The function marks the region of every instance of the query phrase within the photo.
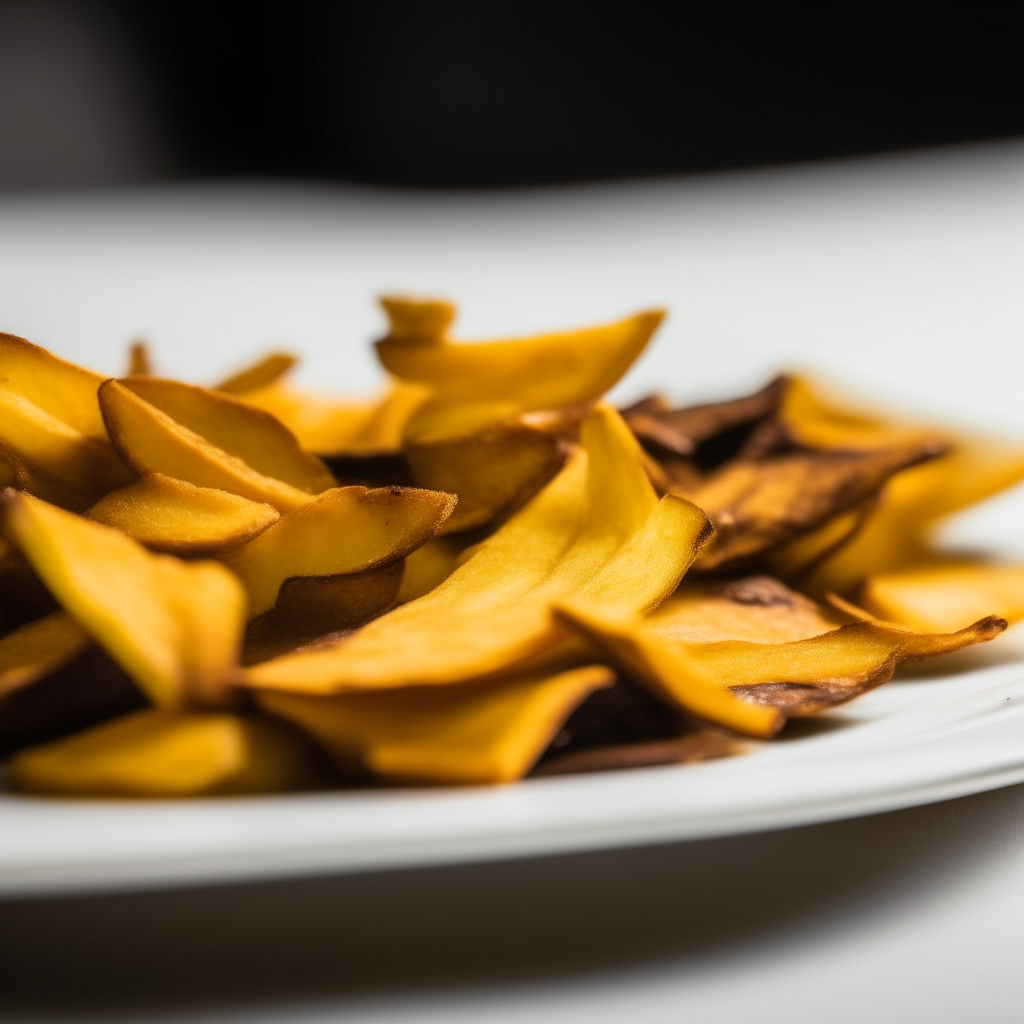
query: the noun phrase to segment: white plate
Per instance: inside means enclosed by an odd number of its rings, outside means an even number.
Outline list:
[[[192,189],[77,199],[10,199],[0,203],[0,325],[106,372],[118,372],[128,338],[148,334],[165,372],[210,381],[262,348],[286,341],[307,356],[306,382],[358,392],[377,379],[364,343],[380,326],[368,298],[381,290],[404,288],[447,293],[464,301],[463,333],[477,336],[597,320],[657,302],[674,310],[663,335],[616,394],[628,398],[656,385],[688,400],[757,385],[779,366],[809,364],[857,387],[946,418],[1024,435],[1019,366],[1024,310],[1019,284],[1024,268],[1024,148],[1013,145],[951,155],[697,180],[471,197],[393,196],[359,189]],[[539,779],[499,789],[377,791],[161,804],[66,802],[0,796],[0,892],[17,893],[176,884],[503,857],[734,833],[869,813],[979,791],[1024,779],[1024,666],[1000,639],[1007,662],[948,676],[888,684],[839,714],[848,727],[769,746],[741,758],[699,765]],[[1019,494],[980,510],[952,530],[958,539],[1024,556],[1023,508]]]
[[[943,681],[894,683],[865,697],[848,715],[849,726],[814,737],[767,745],[745,756],[703,764],[533,779],[501,788],[371,791],[154,804],[55,801],[6,797],[0,803],[0,892],[13,894],[235,880],[499,858],[724,835],[830,820],[964,795],[1024,780],[1024,665],[1014,664],[970,672]]]

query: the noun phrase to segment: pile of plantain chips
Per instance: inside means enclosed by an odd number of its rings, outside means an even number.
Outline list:
[[[664,314],[654,309],[600,327],[482,343],[452,340],[453,307],[444,301],[383,298],[390,330],[375,346],[390,383],[377,400],[357,402],[301,392],[287,380],[295,358],[276,352],[211,389],[158,377],[139,343],[123,379],[106,379],[13,335],[0,335],[0,749],[15,790],[63,796],[186,797],[359,785],[505,783],[527,776],[692,761],[732,754],[775,736],[789,720],[828,711],[889,680],[900,663],[987,642],[1024,615],[1024,568],[942,553],[929,540],[939,520],[1024,479],[1024,448],[854,409],[803,377],[782,376],[752,396],[680,409],[656,395],[619,410],[601,400],[646,347]]]

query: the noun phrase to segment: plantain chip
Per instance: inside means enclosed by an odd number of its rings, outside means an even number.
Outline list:
[[[531,426],[523,417],[490,425],[474,433],[454,437],[417,439],[406,442],[404,452],[412,477],[418,486],[458,495],[458,506],[440,532],[452,533],[480,526],[523,505],[557,473],[565,461],[566,449],[556,434]]]
[[[848,513],[876,495],[893,474],[937,455],[941,451],[928,442],[914,446],[873,451],[797,452],[760,461],[734,461],[723,466],[687,495],[708,513],[717,528],[716,538],[702,555],[696,567],[702,571],[732,570],[821,526],[837,516]]]
[[[804,716],[846,702],[887,681],[901,662],[950,652],[994,638],[1006,628],[1006,621],[993,615],[951,634],[928,634],[880,621],[857,621],[814,637],[778,644],[733,640],[705,642],[681,639],[647,621],[605,614],[578,604],[560,606],[560,614],[606,651],[624,668],[693,715],[749,735],[769,736],[780,727],[782,718],[748,721],[733,703],[715,703],[708,687],[728,691],[735,700],[789,717]]]
[[[799,443],[826,449],[874,449],[939,440],[948,448],[942,457],[899,473],[884,488],[876,507],[857,534],[802,581],[802,587],[820,596],[827,592],[852,593],[867,576],[911,567],[931,559],[928,538],[937,520],[1024,480],[1024,447],[988,438],[923,425],[894,421],[869,410],[861,410],[833,399],[807,379],[794,378],[778,415],[789,435]]]
[[[64,612],[57,611],[11,632],[0,639],[0,700],[17,689],[28,685],[48,675],[76,657],[92,644],[92,639],[86,630]]]
[[[460,682],[497,672],[511,671],[530,659],[552,655],[567,634],[549,613],[550,603],[572,593],[601,606],[623,607],[639,613],[648,612],[672,592],[711,531],[706,515],[684,498],[672,494],[658,500],[644,472],[638,444],[613,409],[599,406],[582,425],[581,446],[554,480],[494,534],[474,547],[470,556],[435,590],[398,608],[329,648],[281,657],[247,670],[248,685],[258,688],[324,694],[355,690]]]
[[[21,752],[10,763],[11,780],[17,789],[33,793],[81,796],[147,797],[176,797],[276,792],[308,787],[318,777],[315,761],[299,739],[273,722],[231,715],[150,709],[139,711],[64,739]]]
[[[308,504],[286,515],[248,543],[222,553],[221,559],[243,582],[250,596],[250,613],[253,617],[273,608],[283,581],[292,576],[325,576],[360,572],[398,560],[433,536],[453,511],[456,499],[452,495],[413,488],[369,488],[353,486],[326,491]]]
[[[806,716],[850,700],[888,681],[901,662],[952,652],[992,639],[1006,628],[1006,621],[991,615],[959,631],[946,634],[925,633],[867,618],[861,611],[860,620],[814,637],[775,645],[756,644],[744,641],[725,641],[703,644],[681,643],[713,675],[741,696],[781,710],[789,717]],[[837,610],[858,619],[857,610],[844,602],[836,602]]]
[[[153,365],[148,346],[145,341],[139,340],[130,344],[128,365],[126,376],[153,376]]]
[[[355,628],[387,611],[395,602],[403,579],[404,563],[402,559],[360,572],[318,576],[298,576],[284,579],[273,609],[257,617],[248,624],[243,647],[242,665],[252,665],[316,641],[323,643],[325,638],[334,639],[339,632]]]
[[[284,352],[273,352],[216,385],[215,390],[236,396],[243,396],[267,387],[275,383],[292,369],[298,361],[294,355]]]
[[[314,495],[336,484],[322,461],[301,450],[293,435],[272,416],[230,397],[178,382],[141,378],[104,381],[99,390],[100,403],[111,439],[128,464],[140,475],[157,472],[203,487],[220,488],[286,512],[304,505]]]
[[[379,399],[368,401],[338,399],[297,390],[284,382],[276,382],[265,387],[239,396],[247,403],[274,415],[291,430],[304,448],[325,458],[337,457],[394,455],[400,451],[404,429],[409,419],[423,403],[428,393],[424,387],[393,381]]]
[[[590,665],[552,675],[543,674],[487,683],[323,697],[267,692],[260,694],[260,705],[273,714],[286,718],[318,740],[343,768],[351,772],[361,770],[392,780],[434,783],[506,783],[526,775],[576,706],[590,693],[613,682],[614,674],[604,666]]]
[[[229,702],[245,614],[245,595],[240,583],[223,566],[208,562],[184,563],[170,556],[152,554],[120,531],[68,513],[31,496],[9,490],[3,493],[4,529],[66,611],[80,622],[158,705],[174,708],[185,705],[218,706]]]
[[[636,436],[658,456],[668,453],[676,456],[691,457],[697,466],[705,471],[716,467],[739,453],[755,427],[775,415],[790,384],[790,377],[777,377],[758,393],[733,400],[675,409],[661,396],[650,396],[621,411],[623,417]]]
[[[64,361],[22,338],[0,333],[0,363],[3,367],[3,377],[0,381],[0,458],[6,483],[78,511],[86,508],[108,491],[128,483],[132,475],[112,447],[101,417],[96,393],[103,377]]]
[[[659,696],[694,718],[726,727],[740,734],[769,739],[783,726],[784,718],[777,710],[746,701],[737,696],[684,645],[669,645],[649,626],[636,616],[616,610],[610,612],[576,601],[558,604],[555,610],[561,619],[582,634],[627,674],[648,686]]]
[[[871,576],[865,581],[858,598],[858,604],[880,619],[926,631],[952,632],[987,615],[995,614],[1011,623],[1024,619],[1024,567],[1016,565],[997,565],[974,561],[943,560],[904,570]]]
[[[753,576],[726,582],[693,582],[688,580],[649,617],[648,622],[662,638],[674,641],[698,641],[738,640],[775,644],[810,638],[833,630],[846,621],[846,617],[820,605],[769,576]]]
[[[152,550],[186,556],[208,555],[252,539],[281,517],[275,508],[220,489],[202,487],[158,473],[149,473],[129,486],[110,493],[88,511],[88,518],[120,530]]]
[[[437,332],[444,319],[436,312],[449,306],[435,302],[386,298],[382,300],[392,326],[389,335],[376,344],[381,363],[398,379],[430,387],[430,397],[406,424],[405,438],[466,434],[524,412],[554,409],[597,401],[622,375],[644,348],[663,318],[664,310],[648,311],[604,326],[525,338],[480,343],[452,343],[443,327],[438,333],[416,333],[425,330],[417,317]]]

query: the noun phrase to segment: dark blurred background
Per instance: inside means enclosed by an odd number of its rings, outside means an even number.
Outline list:
[[[110,186],[157,180],[251,175],[341,179],[425,187],[486,187],[665,174],[834,157],[1024,134],[1024,63],[1021,59],[1017,4],[693,4],[511,0],[377,0],[373,2],[208,3],[95,0],[0,0],[0,189]]]

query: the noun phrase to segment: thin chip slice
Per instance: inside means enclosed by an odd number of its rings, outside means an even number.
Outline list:
[[[221,565],[209,562],[186,563],[167,555],[154,555],[120,531],[68,513],[31,496],[7,490],[4,494],[4,526],[7,537],[18,547],[66,611],[81,623],[157,704],[166,707],[221,706],[229,702],[245,616],[245,593],[237,579]]]
[[[304,448],[326,458],[341,456],[395,454],[400,451],[404,429],[409,419],[423,403],[428,393],[426,388],[401,382],[393,382],[379,399],[369,401],[341,399],[298,390],[282,380],[268,386],[241,396],[245,402],[274,415],[291,430]]]
[[[228,396],[175,382],[145,378],[128,378],[123,381],[108,380],[99,389],[99,399],[110,436],[126,462],[139,474],[161,473],[204,487],[219,488],[287,512],[308,502],[313,496],[336,483],[324,464],[301,449],[292,434],[272,416]]]
[[[458,495],[458,505],[441,532],[452,533],[482,525],[524,504],[558,472],[565,460],[565,448],[557,436],[517,419],[490,425],[477,433],[447,438],[414,440],[406,443],[404,452],[414,480],[419,486]]]
[[[208,555],[252,539],[281,517],[275,508],[220,489],[202,487],[158,473],[151,473],[129,486],[110,493],[88,511],[89,518],[121,530],[152,550],[187,556]]]
[[[63,796],[176,797],[279,792],[306,787],[316,780],[315,763],[299,739],[271,722],[225,714],[182,713],[155,709],[140,711],[73,736],[21,752],[11,760],[10,773],[15,788],[29,792]]]
[[[649,617],[648,622],[657,635],[669,641],[699,641],[740,640],[768,644],[775,644],[804,639],[831,631],[848,620],[828,607],[824,607],[769,576],[753,576],[728,582],[695,582],[688,580]]]
[[[652,396],[622,410],[622,415],[637,437],[659,454],[663,451],[682,456],[694,456],[704,469],[710,469],[738,453],[749,432],[759,423],[775,413],[789,384],[789,378],[778,377],[757,393],[733,400],[675,409],[658,396]]]
[[[361,572],[400,559],[433,536],[450,515],[457,500],[450,494],[413,488],[369,488],[353,486],[328,490],[304,507],[288,514],[248,543],[224,553],[222,559],[242,581],[250,596],[250,615],[257,616],[273,607],[283,581],[292,576],[323,576]]]
[[[1007,628],[1006,620],[993,616],[985,617],[960,630],[949,633],[923,632],[896,624],[879,621],[861,609],[831,595],[829,601],[838,612],[855,621],[830,632],[802,640],[769,646],[738,641],[699,644],[685,641],[675,642],[701,661],[714,676],[744,697],[778,708],[791,717],[808,715],[848,701],[887,681],[901,662],[953,652],[992,639]]]
[[[1024,566],[961,561],[957,562],[940,562],[911,569],[869,577],[859,595],[859,604],[880,619],[909,626],[923,631],[952,632],[992,613],[1013,623],[1024,619]]]
[[[887,681],[901,662],[951,652],[992,639],[1006,628],[1005,620],[990,616],[952,634],[928,634],[878,621],[858,621],[817,636],[782,644],[769,644],[738,640],[703,642],[666,637],[647,622],[610,617],[576,605],[563,607],[562,613],[596,643],[603,644],[628,670],[682,704],[693,674],[746,700],[792,717],[811,714],[848,701]],[[741,728],[721,717],[713,718],[691,706],[690,712],[721,725],[754,735],[768,735]]]
[[[555,610],[560,618],[582,634],[626,673],[648,686],[660,696],[696,719],[725,727],[741,734],[767,739],[780,730],[785,720],[778,711],[743,700],[720,683],[720,676],[711,671],[683,645],[669,645],[641,620],[632,615],[596,609],[578,601],[560,603]]]
[[[125,376],[153,376],[153,364],[148,346],[145,341],[139,340],[132,343],[129,350],[128,370]]]
[[[1006,628],[1006,621],[992,615],[954,633],[924,634],[878,622],[857,622],[812,639],[780,646],[767,657],[748,647],[718,645],[700,653],[710,669],[721,672],[724,678],[749,680],[732,686],[733,691],[745,697],[782,710],[789,717],[802,717],[842,704],[888,681],[901,662],[949,653],[993,639]]]
[[[0,639],[0,698],[49,674],[81,653],[94,642],[88,632],[67,614],[58,611],[13,631]]]
[[[609,407],[600,407],[582,424],[582,445],[558,476],[536,497],[490,537],[478,544],[463,564],[432,592],[397,608],[331,648],[279,658],[248,670],[248,684],[260,688],[324,694],[354,690],[461,682],[494,672],[509,671],[531,658],[543,657],[566,638],[566,631],[549,614],[550,603],[570,594],[604,605],[646,613],[672,592],[710,532],[706,515],[680,496],[668,495],[659,502],[643,470],[638,445],[619,416]]]
[[[320,576],[300,576],[288,578],[283,582],[273,609],[251,621],[247,627],[241,664],[252,665],[345,630],[351,630],[380,615],[394,605],[403,577],[404,568],[403,559],[386,565],[355,573]]]
[[[779,415],[789,434],[800,443],[824,449],[881,448],[917,443],[929,438],[945,443],[949,450],[943,457],[897,474],[884,489],[877,507],[857,535],[802,581],[802,587],[820,596],[830,591],[850,594],[870,575],[908,568],[929,560],[928,534],[939,519],[1024,480],[1024,446],[927,425],[900,422],[870,409],[861,409],[829,396],[821,386],[804,378],[794,378]]]
[[[613,683],[615,674],[602,665],[591,665],[556,674],[513,679],[494,683],[322,697],[267,692],[260,695],[261,707],[289,720],[313,736],[348,770],[362,769],[380,777],[404,781],[443,783],[509,783],[527,774],[571,712],[590,692]]]
[[[109,442],[97,401],[97,390],[103,377],[60,359],[28,341],[9,334],[0,334],[0,363],[4,379],[0,380],[0,447],[7,483],[79,511],[87,507],[108,491],[128,483],[132,476]]]
[[[259,390],[275,383],[295,366],[297,359],[294,355],[284,352],[273,352],[216,385],[215,390],[238,396]]]
[[[701,557],[697,568],[704,571],[721,571],[724,567],[740,565],[823,525],[835,516],[849,512],[877,494],[893,474],[939,454],[935,446],[926,445],[861,452],[798,452],[761,461],[737,461],[726,464],[688,495],[708,513],[718,529],[715,539]]]
[[[432,396],[407,424],[406,437],[448,436],[467,432],[523,412],[571,406],[596,401],[622,376],[646,345],[665,314],[662,310],[647,311],[614,323],[591,328],[525,338],[473,343],[451,343],[444,329],[439,333],[415,333],[423,327],[410,328],[420,306],[432,332],[444,318],[436,318],[439,303],[384,299],[392,326],[390,335],[376,344],[382,364],[399,379],[430,387]]]

